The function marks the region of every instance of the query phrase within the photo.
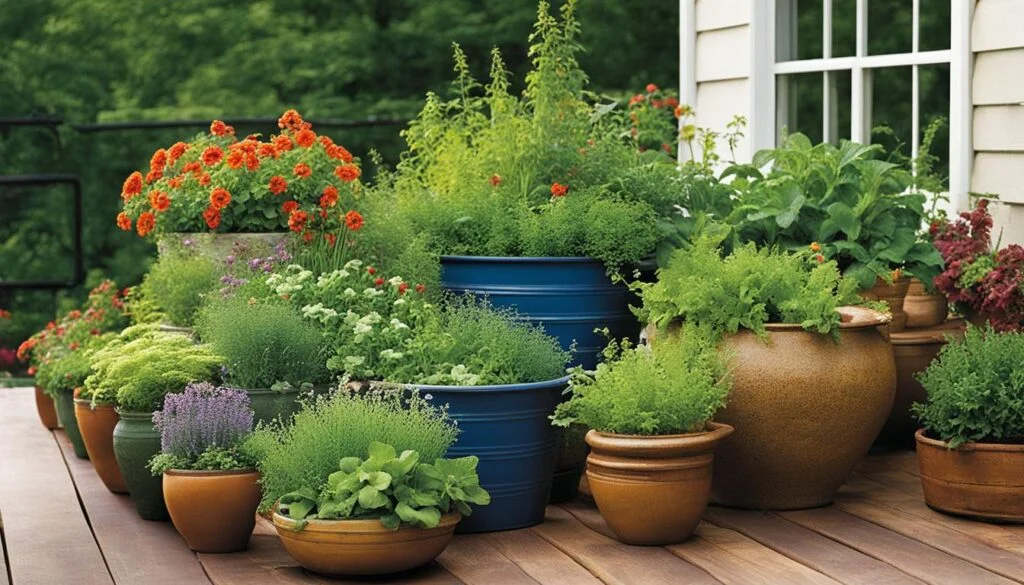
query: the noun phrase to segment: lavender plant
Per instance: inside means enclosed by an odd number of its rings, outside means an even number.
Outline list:
[[[255,466],[255,458],[240,446],[253,430],[253,412],[250,407],[248,395],[243,391],[217,387],[207,382],[188,384],[183,393],[166,395],[162,410],[154,412],[153,422],[161,434],[161,453],[151,458],[150,467],[155,476],[169,469],[200,470],[220,470],[241,469]]]

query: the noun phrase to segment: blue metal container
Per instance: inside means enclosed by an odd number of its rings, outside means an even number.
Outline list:
[[[448,404],[450,414],[461,430],[456,443],[447,452],[447,457],[479,456],[478,472],[482,486],[491,494],[491,504],[473,510],[472,515],[462,520],[457,528],[458,532],[485,532],[523,528],[541,523],[544,519],[558,448],[559,435],[548,418],[562,399],[562,394],[570,379],[566,377],[538,383],[480,386],[449,386],[411,385],[436,404]]]
[[[494,307],[515,307],[523,320],[539,323],[567,349],[576,340],[574,363],[589,369],[595,368],[601,351],[608,340],[593,331],[598,328],[608,328],[613,338],[637,337],[640,326],[629,308],[632,296],[626,285],[613,283],[606,273],[603,263],[591,258],[567,257],[507,257],[441,256],[442,284],[445,289],[458,293],[470,293],[480,297],[486,296]]]

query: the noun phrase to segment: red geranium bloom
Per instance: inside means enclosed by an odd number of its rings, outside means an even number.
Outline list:
[[[271,192],[276,195],[279,195],[283,193],[287,190],[287,182],[284,177],[278,176],[280,175],[275,175],[270,179],[268,187]]]
[[[140,172],[136,171],[131,174],[124,182],[122,190],[122,198],[126,201],[141,193],[143,185],[143,178]]]
[[[227,206],[231,201],[231,195],[226,189],[220,187],[213,189],[210,195],[210,201],[211,207],[219,211]]]
[[[316,135],[312,130],[304,129],[296,133],[295,140],[298,145],[305,148],[311,148],[315,143],[316,139]]]
[[[213,166],[221,162],[224,156],[223,150],[218,146],[210,146],[205,149],[201,156],[203,163],[207,166]]]
[[[648,93],[653,93],[657,91],[658,90],[658,86],[652,83],[649,83],[645,88]]]
[[[195,176],[199,176],[203,172],[202,167],[199,161],[192,161],[184,165],[182,169],[182,174],[191,172]]]
[[[374,285],[378,287],[382,286],[385,282],[385,280],[383,277],[379,277],[374,280]]]
[[[223,121],[218,120],[214,120],[210,127],[210,131],[212,135],[219,136],[223,136],[234,133],[234,129],[230,126],[226,125]]]
[[[168,163],[172,165],[186,152],[189,147],[189,145],[183,142],[178,142],[171,146],[168,152]]]
[[[282,152],[290,151],[294,147],[292,140],[288,136],[282,135],[278,135],[273,138],[273,144],[277,150],[277,151]]]
[[[289,109],[279,118],[278,123],[279,128],[286,129],[297,130],[301,128],[304,123],[304,121],[300,114],[294,109]]]
[[[296,201],[290,200],[283,203],[281,207],[283,213],[287,214],[291,214],[293,212],[298,209],[299,205]]]
[[[221,212],[213,207],[208,207],[203,213],[203,217],[211,231],[215,229],[220,225],[221,217]]]
[[[568,191],[569,187],[567,185],[563,185],[557,182],[552,184],[551,189],[552,196],[556,198],[562,197],[566,195]]]
[[[150,170],[147,174],[145,178],[146,183],[149,184],[159,180],[163,177],[163,172],[160,170],[153,169],[155,170]]]
[[[493,174],[490,178],[490,183],[494,188],[499,187],[502,181],[502,177],[501,176],[497,174]]]
[[[299,162],[301,163],[296,164],[293,171],[296,176],[300,178],[308,178],[312,173],[311,167],[308,164]]]
[[[398,285],[398,291],[400,295],[404,295],[407,291],[409,287],[408,283],[402,282]]]
[[[414,290],[418,293],[424,293],[426,289],[425,285],[421,284],[417,284]]]
[[[637,94],[633,96],[629,99],[628,106],[632,107],[633,106],[643,102],[645,100],[645,96],[642,94]]]
[[[211,180],[211,176],[207,173],[203,173],[199,176],[198,181],[199,185],[204,186],[210,185]]]
[[[377,272],[375,268],[371,266],[367,268],[367,271],[369,275],[373,275]]]
[[[245,157],[244,153],[238,150],[233,150],[227,155],[226,159],[226,163],[230,169],[239,169],[243,166]]]
[[[150,165],[151,170],[159,171],[163,171],[167,164],[168,157],[166,149],[158,149],[151,158]]]
[[[170,198],[165,193],[155,190],[150,193],[149,198],[150,203],[153,209],[159,212],[164,212],[170,207]]]
[[[138,235],[144,237],[151,232],[155,225],[155,218],[153,214],[149,212],[143,212],[138,219],[136,228]]]
[[[352,231],[356,231],[360,230],[364,222],[363,218],[359,212],[352,210],[347,212],[344,219],[347,228]]]
[[[245,164],[247,169],[251,171],[259,170],[260,164],[260,159],[254,154],[249,153],[245,157]]]
[[[331,233],[326,233],[324,236],[328,243],[330,247],[334,247],[336,243],[336,235]]]
[[[347,164],[336,167],[335,172],[339,179],[346,182],[351,182],[359,178],[361,171],[358,166]]]
[[[306,223],[309,217],[307,212],[300,210],[295,210],[290,214],[288,222],[289,228],[296,233],[304,231]]]
[[[324,208],[333,207],[336,205],[339,194],[338,189],[332,185],[330,185],[324,189],[323,194],[320,199],[320,207]]]
[[[116,220],[117,226],[121,229],[125,231],[130,231],[132,228],[132,221],[130,217],[124,212],[120,212],[117,216]]]
[[[276,147],[271,143],[264,143],[259,145],[257,152],[258,156],[265,157],[270,157],[277,158],[279,155]]]

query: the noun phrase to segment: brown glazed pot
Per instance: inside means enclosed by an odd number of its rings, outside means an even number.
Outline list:
[[[925,500],[930,507],[940,511],[995,522],[1024,522],[1024,444],[967,443],[951,451],[947,443],[927,437],[922,429],[916,433],[917,451]]]
[[[880,278],[876,278],[876,283],[870,288],[860,292],[860,296],[865,299],[883,301],[889,306],[892,317],[889,323],[889,332],[896,332],[903,331],[907,325],[907,315],[904,309],[905,301],[910,284],[910,277],[901,277],[890,284]]]
[[[722,348],[729,355],[733,387],[726,407],[716,415],[716,421],[735,427],[735,435],[716,450],[711,502],[732,507],[775,510],[800,509],[827,505],[857,463],[864,457],[888,416],[894,400],[897,376],[891,345],[876,328],[886,322],[889,316],[860,307],[841,307],[843,317],[838,344],[831,336],[809,332],[794,324],[769,324],[767,343],[749,330],[725,337]]]
[[[947,299],[944,294],[926,292],[923,282],[913,277],[909,285],[907,294],[904,301],[903,309],[907,316],[905,326],[909,329],[928,328],[941,325],[947,318],[949,308]]]
[[[35,385],[35,402],[38,415],[43,426],[49,430],[55,430],[60,426],[53,398],[46,394],[40,386]]]
[[[442,516],[438,527],[427,529],[405,526],[393,531],[384,527],[378,519],[352,520],[309,520],[303,529],[297,530],[299,523],[275,512],[272,518],[275,527],[287,552],[304,568],[315,573],[332,576],[389,574],[408,570],[431,562],[446,548],[461,517],[458,513]]]
[[[173,524],[193,551],[205,553],[226,553],[246,550],[255,525],[255,514],[261,498],[261,492],[258,484],[259,473],[253,469],[223,471],[202,471],[168,470],[163,473],[163,492],[166,505]]]
[[[90,400],[74,399],[74,405],[76,419],[91,462],[107,489],[114,493],[128,493],[127,486],[113,451],[113,431],[120,418],[112,404],[99,404],[93,409]]]
[[[621,542],[636,545],[662,545],[678,543],[689,538],[700,521],[707,504],[712,478],[712,465],[716,444],[735,430],[726,424],[709,423],[709,432],[660,436],[642,436],[610,434],[589,430],[586,439],[592,450],[587,459],[587,477],[592,494],[603,517]]]

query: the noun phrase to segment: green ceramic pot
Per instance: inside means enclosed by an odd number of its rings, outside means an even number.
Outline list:
[[[152,413],[119,412],[120,418],[113,432],[113,445],[116,458],[138,513],[143,519],[157,521],[169,519],[163,496],[162,477],[153,475],[147,467],[149,460],[160,451],[160,435],[152,421]]]
[[[76,456],[82,459],[88,459],[88,455],[77,421],[74,410],[74,404],[73,391],[69,390],[58,390],[57,397],[54,401],[58,414],[59,419],[63,424],[65,432],[71,443]]]
[[[302,392],[296,389],[285,391],[278,391],[267,389],[245,389],[250,399],[250,406],[254,413],[254,424],[261,422],[269,422],[280,417],[287,421],[301,408],[300,398],[307,396],[308,392]]]
[[[578,486],[584,470],[589,449],[584,439],[588,429],[585,425],[573,424],[568,428],[560,430],[560,444],[549,500],[550,504],[570,501],[576,498],[578,494]]]

